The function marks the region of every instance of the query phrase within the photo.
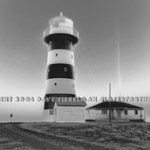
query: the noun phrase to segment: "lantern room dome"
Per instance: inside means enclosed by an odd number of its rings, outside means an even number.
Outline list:
[[[43,34],[44,42],[49,45],[51,41],[58,40],[58,38],[65,37],[66,40],[67,38],[67,40],[72,42],[73,45],[74,43],[74,45],[78,43],[79,37],[79,32],[75,29],[73,25],[73,21],[69,18],[68,18],[61,13],[60,14],[60,15],[53,18],[49,20],[49,26],[48,28],[44,30]]]
[[[65,17],[61,11],[60,15],[49,20],[49,26],[53,28],[63,26],[72,27],[73,29],[73,21],[69,18],[66,17],[66,15]]]

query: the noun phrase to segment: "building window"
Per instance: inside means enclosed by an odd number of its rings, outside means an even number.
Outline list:
[[[57,57],[58,56],[57,52],[55,56]]]
[[[50,115],[53,115],[54,113],[53,109],[50,109],[49,112]]]
[[[102,114],[107,114],[107,110],[102,110]]]
[[[128,111],[126,109],[124,113],[125,113],[126,116],[128,113]]]
[[[135,115],[138,115],[138,110],[135,110]]]
[[[58,83],[55,83],[55,87],[57,84]]]
[[[64,67],[64,71],[67,72],[67,67]]]

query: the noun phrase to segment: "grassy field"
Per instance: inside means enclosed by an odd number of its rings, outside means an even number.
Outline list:
[[[49,135],[74,141],[78,142],[79,143],[87,144],[99,146],[107,149],[126,150],[149,150],[150,148],[150,124],[148,123],[115,123],[111,126],[107,123],[24,123],[19,126],[22,128],[33,132],[37,132],[42,134]]]

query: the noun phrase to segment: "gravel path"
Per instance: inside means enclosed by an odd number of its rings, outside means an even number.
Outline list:
[[[32,132],[21,129],[17,126],[20,124],[16,123],[11,124],[5,123],[7,124],[0,124],[0,150],[11,150],[9,149],[18,150],[22,150],[20,149],[27,150],[102,150],[105,148],[101,147],[92,145],[86,143],[86,144],[66,139],[60,138],[54,136],[50,136],[42,134]]]

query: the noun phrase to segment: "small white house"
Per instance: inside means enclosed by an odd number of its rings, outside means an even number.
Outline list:
[[[73,98],[75,99],[70,100],[72,99],[60,99],[55,101],[53,109],[50,109],[49,112],[49,120],[46,121],[55,122],[85,122],[85,105],[86,105],[85,101],[82,101],[84,100],[77,98]]]
[[[108,121],[110,118],[113,121],[145,121],[144,110],[142,107],[140,107],[126,103],[122,102],[114,101],[110,101],[112,102],[105,101],[90,107],[86,109],[86,120],[89,121]]]
[[[54,121],[57,122],[85,122],[85,102],[81,101],[77,102],[57,102],[59,101],[55,102],[54,109]]]

